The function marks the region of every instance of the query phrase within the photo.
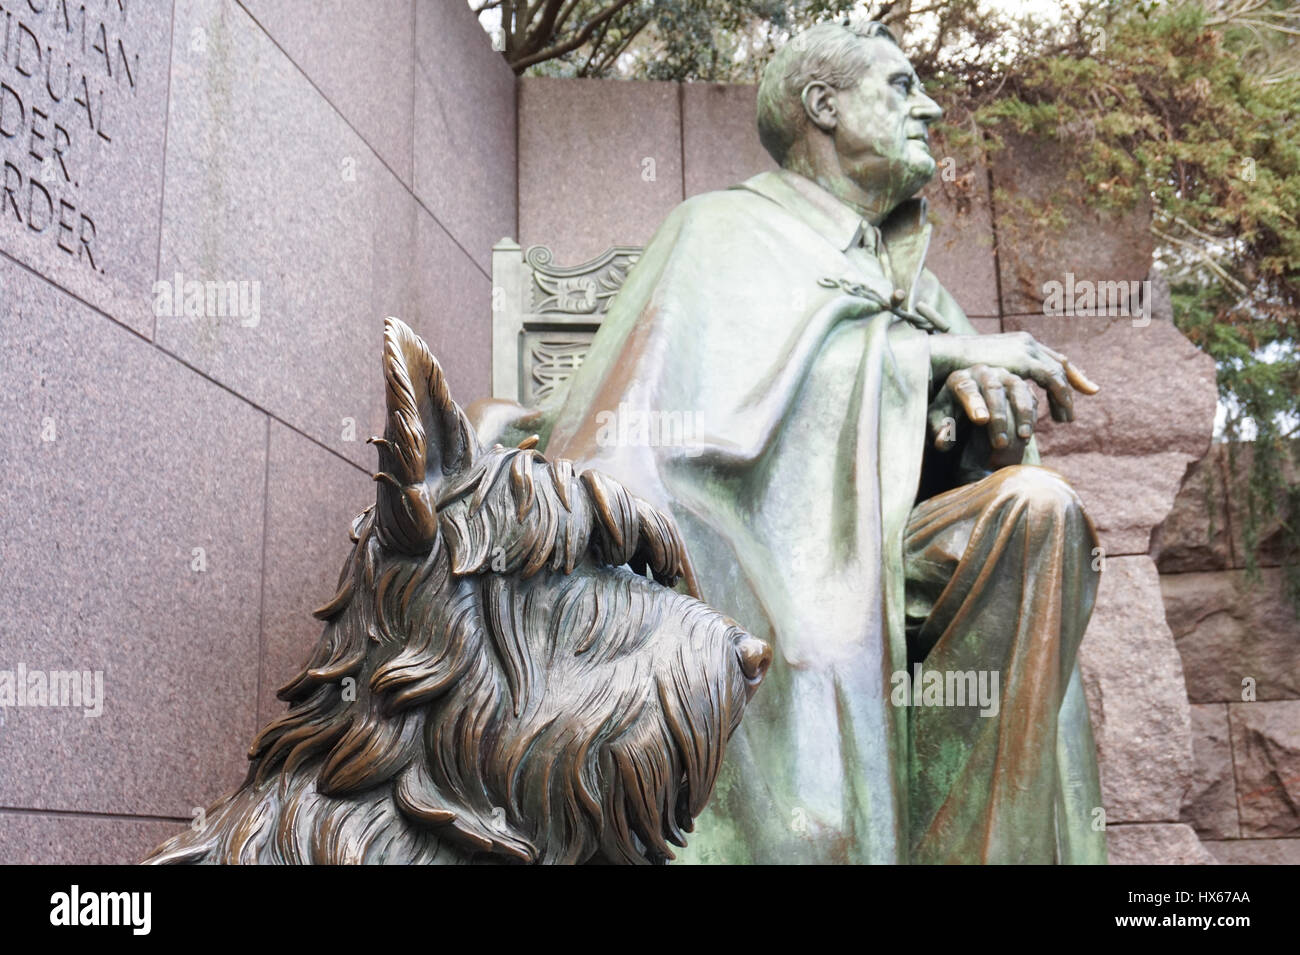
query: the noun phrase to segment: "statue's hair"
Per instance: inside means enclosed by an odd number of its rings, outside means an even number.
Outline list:
[[[406,439],[389,428],[386,451],[397,479],[380,479],[380,502],[352,522],[353,547],[332,600],[316,612],[327,627],[307,666],[278,693],[291,707],[263,729],[249,749],[250,767],[243,786],[208,810],[201,823],[166,842],[149,862],[348,863],[666,861],[710,796],[728,739],[761,675],[746,674],[737,648],[757,644],[727,617],[667,587],[682,570],[682,542],[672,521],[607,477],[522,449],[480,450],[454,404],[439,409],[436,401],[405,421]],[[433,461],[434,450],[414,438],[426,426],[454,439],[455,460],[434,493],[414,494],[404,484]],[[663,584],[612,564],[643,566]],[[390,411],[423,403],[390,396]],[[433,523],[418,515],[437,496]],[[415,457],[401,453],[402,444],[422,447]],[[425,394],[417,373],[412,395]]]
[[[897,41],[886,25],[877,21],[861,22],[852,20],[847,24],[825,23],[816,25],[797,35],[775,54],[764,69],[758,91],[757,123],[760,141],[777,163],[784,166],[788,153],[808,123],[802,97],[808,84],[819,80],[837,89],[848,89],[860,82],[872,63],[871,47],[861,40],[879,37],[897,45]]]

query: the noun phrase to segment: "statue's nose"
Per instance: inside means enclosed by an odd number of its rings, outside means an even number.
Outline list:
[[[746,634],[736,641],[736,648],[742,671],[748,679],[754,683],[760,682],[765,676],[770,666],[772,659],[772,650],[767,643],[749,634]]]
[[[937,102],[924,93],[917,93],[917,101],[911,108],[910,113],[913,118],[919,119],[928,124],[933,124],[942,118],[944,112]]]

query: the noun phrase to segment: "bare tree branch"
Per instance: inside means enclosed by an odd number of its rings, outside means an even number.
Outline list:
[[[1269,0],[1240,0],[1225,4],[1220,15],[1207,19],[1206,26],[1221,26],[1229,24],[1238,18],[1255,12],[1268,5]]]
[[[504,43],[504,52],[507,60],[512,60],[517,50],[517,40],[514,28],[515,0],[503,0],[502,7],[501,26],[505,38]]]
[[[1265,30],[1270,30],[1288,35],[1296,36],[1300,36],[1300,30],[1274,23],[1247,18],[1243,18],[1235,22],[1238,24],[1261,28]]]
[[[575,10],[580,4],[582,0],[570,0],[562,11],[561,11],[554,28],[556,36],[560,33]]]
[[[1204,248],[1186,240],[1178,238],[1161,231],[1153,225],[1149,229],[1156,237],[1174,244],[1193,253],[1223,281],[1243,296],[1249,293],[1249,289],[1244,284],[1229,274]]]
[[[539,8],[541,15],[536,26],[530,31],[526,41],[526,48],[533,50],[541,48],[551,38],[556,35],[555,25],[564,0],[541,0],[544,5]]]
[[[592,45],[586,61],[582,68],[578,72],[577,76],[582,77],[590,76],[590,68],[607,33],[610,21],[606,21],[602,26]]]
[[[609,69],[628,48],[637,35],[645,26],[648,21],[648,17],[635,31],[628,31],[621,41],[602,52],[600,58],[595,67],[589,75],[594,76],[599,76]]]
[[[520,73],[532,65],[565,54],[581,47],[595,32],[606,21],[634,1],[632,0],[615,0],[611,5],[587,22],[575,35],[564,41],[553,46],[527,54],[512,62],[512,67],[516,73]]]

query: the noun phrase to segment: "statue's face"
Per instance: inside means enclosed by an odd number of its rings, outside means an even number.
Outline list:
[[[937,169],[928,144],[928,126],[942,115],[942,109],[922,91],[920,82],[908,59],[893,43],[880,37],[861,41],[872,45],[872,64],[857,87],[835,91],[837,119],[834,141],[842,169],[864,192],[887,199],[886,208],[891,208],[920,190]]]

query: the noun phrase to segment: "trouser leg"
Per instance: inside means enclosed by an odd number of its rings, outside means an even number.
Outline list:
[[[1057,715],[1095,598],[1099,574],[1093,569],[1096,534],[1077,497],[1060,476],[1042,467],[1020,466],[1002,469],[981,481],[918,504],[909,520],[905,543],[910,659],[957,688],[971,686],[964,674],[972,671],[997,693],[996,705],[911,706],[909,711],[911,786],[909,813],[913,862],[1048,863],[1055,861],[1055,808]]]

